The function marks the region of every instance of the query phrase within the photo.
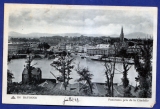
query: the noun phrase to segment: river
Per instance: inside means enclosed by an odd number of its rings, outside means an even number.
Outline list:
[[[106,77],[104,73],[105,71],[104,63],[103,62],[95,61],[87,59],[82,59],[78,56],[77,55],[73,62],[74,68],[71,73],[70,77],[74,78],[70,80],[70,82],[71,84],[75,82],[79,77],[79,76],[76,72],[77,64],[80,63],[80,67],[87,67],[89,70],[94,76],[92,78],[92,82],[96,82],[103,83],[106,81]],[[39,60],[34,60],[32,61],[32,65],[36,63],[38,63],[33,67],[40,67],[42,71],[42,78],[48,78],[52,79],[54,78],[50,72],[51,71],[57,76],[59,76],[61,74],[53,67],[49,65],[53,62],[53,59],[50,60],[46,59],[41,59]],[[8,63],[8,69],[13,73],[14,77],[13,81],[16,82],[21,82],[22,80],[22,71],[23,71],[26,59],[14,59],[13,61],[12,59],[10,63]],[[137,75],[137,73],[134,67],[134,65],[132,65],[132,66],[128,72],[128,76],[130,84],[134,86],[136,85],[135,78]],[[122,84],[122,80],[121,79],[123,75],[121,74],[115,74],[114,79],[114,83],[117,83]],[[119,71],[123,71],[123,68],[122,63],[116,63],[116,68],[118,71],[116,70],[115,73],[120,73]]]

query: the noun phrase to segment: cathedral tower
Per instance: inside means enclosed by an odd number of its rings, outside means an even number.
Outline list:
[[[120,42],[124,42],[124,38],[123,27],[121,28],[120,41]]]

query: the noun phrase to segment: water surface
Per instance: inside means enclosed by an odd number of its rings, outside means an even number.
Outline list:
[[[105,72],[104,62],[95,61],[88,59],[82,59],[78,56],[76,56],[73,62],[74,68],[71,73],[70,77],[74,78],[71,81],[70,79],[70,83],[74,83],[79,77],[79,76],[76,72],[77,64],[80,63],[80,67],[82,68],[84,67],[88,67],[89,71],[94,75],[92,81],[92,82],[96,82],[103,83],[106,81]],[[40,67],[42,71],[42,78],[47,78],[54,79],[54,78],[50,72],[50,71],[54,73],[57,77],[58,76],[61,74],[53,67],[49,65],[53,62],[53,59],[50,60],[46,59],[43,59],[39,60],[34,60],[32,61],[32,65],[36,63],[38,64],[34,65],[36,67]],[[15,82],[21,82],[22,80],[22,71],[23,71],[26,59],[13,59],[15,60],[11,60],[11,61],[8,65],[8,69],[11,70],[14,75],[15,78],[12,80]],[[123,69],[122,63],[118,63],[116,64],[116,68],[117,70],[118,68],[118,72],[116,69],[114,78],[114,83],[118,83],[120,84],[122,83],[121,79],[123,75],[118,73],[124,70]],[[137,76],[137,72],[136,72],[133,64],[132,66],[128,72],[128,77],[131,85],[135,86],[136,85],[135,78]]]

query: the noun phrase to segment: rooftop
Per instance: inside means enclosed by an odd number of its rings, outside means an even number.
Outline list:
[[[33,75],[39,75],[41,72],[39,68],[33,68],[31,72]],[[25,67],[22,73],[23,74],[28,74],[28,69],[26,68]]]

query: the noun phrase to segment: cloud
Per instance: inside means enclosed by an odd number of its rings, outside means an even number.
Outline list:
[[[95,22],[93,20],[87,18],[87,20],[86,18],[84,22],[86,26],[92,26]]]
[[[25,8],[20,10],[16,9],[11,9],[10,13],[9,14],[9,29],[10,31],[14,31],[22,33],[41,32],[46,33],[44,32],[51,33],[77,33],[88,34],[86,33],[95,34],[104,34],[108,35],[113,34],[119,34],[122,25],[124,28],[124,32],[127,34],[133,32],[143,32],[149,34],[153,32],[153,17],[152,12],[135,10],[130,11],[126,10],[127,11],[119,10],[99,10],[73,9],[57,9],[51,8],[53,9],[46,8],[48,9],[36,8]]]

